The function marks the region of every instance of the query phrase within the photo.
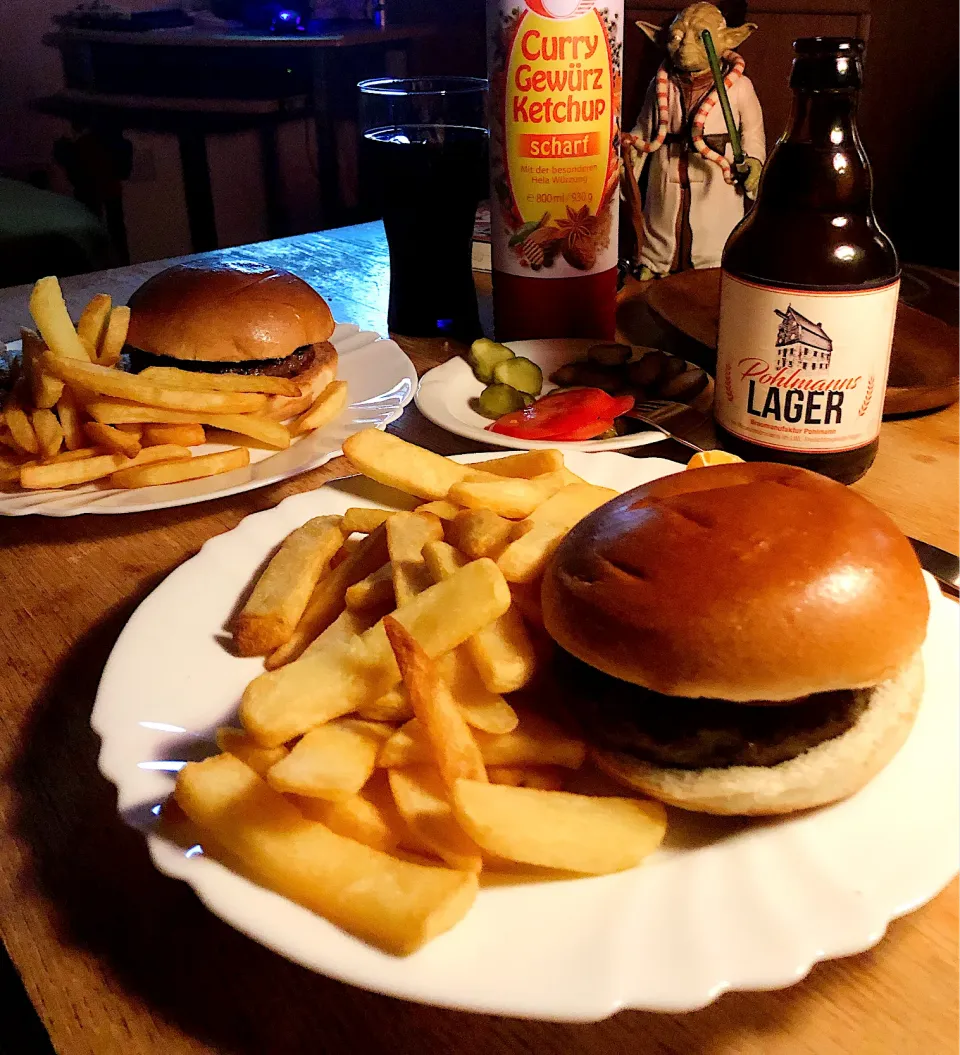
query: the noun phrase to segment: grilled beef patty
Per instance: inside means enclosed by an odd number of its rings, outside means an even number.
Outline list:
[[[135,374],[151,366],[172,367],[183,370],[210,373],[230,373],[251,376],[270,376],[286,378],[294,378],[311,366],[316,356],[316,348],[312,345],[306,345],[297,349],[289,355],[281,358],[235,362],[188,360],[146,352],[131,346],[126,346],[127,368]]]
[[[778,705],[754,706],[722,700],[666,696],[604,674],[558,649],[559,683],[569,685],[568,709],[582,722],[589,737],[599,747],[627,754],[658,765],[694,769],[740,765],[773,766],[851,729],[866,707],[872,690],[844,690],[817,694]]]

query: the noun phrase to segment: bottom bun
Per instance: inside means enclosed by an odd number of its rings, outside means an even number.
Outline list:
[[[828,804],[846,798],[864,786],[891,760],[904,743],[912,727],[923,694],[924,675],[920,652],[893,678],[875,687],[867,707],[852,729],[776,766],[738,766],[689,770],[659,766],[624,754],[596,749],[592,753],[597,766],[619,782],[669,804],[688,810],[720,815],[769,815],[787,813]]]
[[[334,346],[327,341],[314,344],[315,355],[309,367],[291,379],[301,388],[301,395],[295,396],[271,395],[268,399],[267,405],[262,412],[265,416],[277,421],[284,421],[301,413],[310,407],[314,401],[335,377],[338,365],[338,354]]]

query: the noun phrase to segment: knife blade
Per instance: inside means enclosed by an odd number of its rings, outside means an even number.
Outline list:
[[[909,541],[915,552],[922,567],[934,577],[945,591],[956,597],[960,597],[960,557],[932,545],[908,536]]]

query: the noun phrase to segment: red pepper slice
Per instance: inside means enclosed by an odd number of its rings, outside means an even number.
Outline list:
[[[554,440],[568,442],[590,440],[598,437],[609,430],[613,428],[614,424],[613,420],[600,419],[560,436],[553,437]]]
[[[620,396],[618,397],[610,397],[613,404],[611,411],[607,416],[614,418],[626,413],[633,409],[636,399],[632,396]]]
[[[601,390],[594,388],[581,388],[552,393],[537,400],[522,410],[504,415],[489,426],[488,430],[517,438],[551,440],[600,420],[608,420],[611,416],[609,409],[613,399]]]

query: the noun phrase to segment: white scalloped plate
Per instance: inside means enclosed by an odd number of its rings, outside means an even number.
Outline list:
[[[162,583],[129,620],[104,671],[91,723],[101,738],[100,770],[118,787],[118,808],[127,823],[145,832],[154,863],[164,874],[187,881],[212,912],[261,943],[308,968],[368,989],[411,1000],[480,1012],[567,1021],[594,1021],[624,1008],[679,1012],[704,1006],[724,991],[785,987],[803,978],[816,961],[860,952],[879,941],[889,921],[920,906],[944,887],[958,868],[958,609],[931,586],[932,616],[924,653],[928,685],[916,724],[902,752],[865,789],[844,803],[784,819],[761,822],[709,818],[673,811],[666,846],[638,869],[606,877],[486,886],[465,920],[410,958],[400,959],[376,951],[308,911],[236,875],[195,848],[185,853],[153,832],[157,806],[168,794],[182,761],[211,754],[213,729],[232,718],[243,687],[261,668],[259,659],[234,659],[216,642],[225,620],[254,571],[286,533],[313,516],[390,500],[367,481],[348,480],[289,498],[272,509],[246,517],[236,529],[213,539]],[[597,483],[626,489],[678,468],[674,463],[612,454],[569,455],[569,468]]]
[[[567,442],[521,439],[487,431],[491,421],[475,411],[470,404],[483,392],[484,385],[474,377],[472,369],[464,358],[456,356],[426,372],[421,379],[415,398],[418,409],[431,421],[450,432],[481,443],[519,450],[559,448],[565,451],[594,452],[625,450],[656,443],[663,439],[662,433],[653,429],[607,439]],[[599,342],[587,339],[542,339],[505,342],[517,355],[527,357],[541,367],[545,379],[561,366],[584,357],[588,349]],[[692,404],[709,414],[713,399],[713,379]],[[557,387],[545,380],[544,395]]]
[[[300,437],[282,452],[251,448],[249,466],[213,477],[173,484],[125,490],[89,484],[71,488],[42,491],[0,491],[0,515],[13,516],[36,514],[61,517],[87,513],[112,514],[140,512],[191,504],[256,489],[313,470],[340,454],[343,441],[353,433],[372,426],[381,428],[398,418],[413,396],[418,380],[412,363],[396,343],[351,324],[338,324],[331,339],[339,354],[338,377],[346,381],[351,403],[331,425]],[[199,455],[228,449],[228,445],[211,443],[195,448]],[[7,348],[16,348],[20,342],[12,342]]]

